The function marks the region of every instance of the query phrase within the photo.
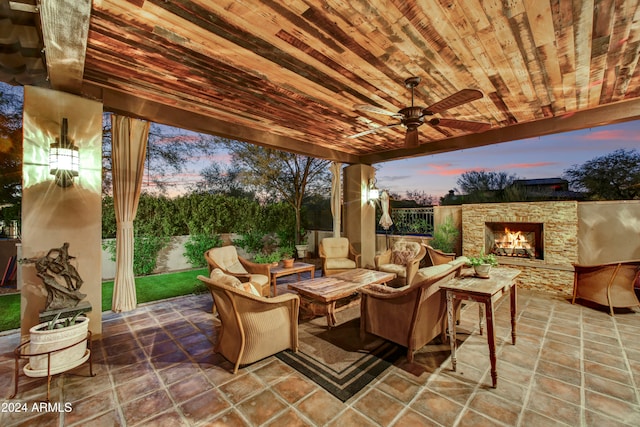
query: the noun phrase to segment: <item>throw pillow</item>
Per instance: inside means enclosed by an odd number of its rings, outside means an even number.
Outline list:
[[[402,265],[406,266],[408,262],[412,260],[413,258],[413,252],[410,250],[405,249],[403,250],[397,250],[393,251],[392,256],[394,265],[395,264]]]
[[[210,274],[210,278],[218,283],[238,289],[249,293],[257,296],[261,296],[260,294],[251,282],[242,283],[237,277],[225,274],[222,270],[215,268]]]

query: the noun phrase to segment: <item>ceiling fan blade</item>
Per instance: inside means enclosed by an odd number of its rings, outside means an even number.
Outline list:
[[[428,121],[433,126],[440,126],[463,130],[473,132],[482,132],[487,130],[491,128],[491,123],[481,122],[467,121],[454,119],[442,118],[435,118]]]
[[[402,117],[402,115],[397,112],[392,112],[372,105],[366,104],[360,104],[358,105],[354,105],[354,109],[362,111],[370,112],[380,114],[397,117]]]
[[[370,129],[359,133],[348,136],[346,137],[351,139],[356,138],[372,133],[376,132],[383,129],[387,129],[397,127],[403,125],[400,123],[396,123],[398,124],[393,124]]]
[[[482,98],[483,94],[481,91],[473,89],[464,89],[427,107],[423,111],[423,115],[429,115],[447,110],[466,103]]]
[[[411,129],[407,130],[405,138],[405,148],[412,148],[417,147],[419,146],[418,137],[418,132],[417,128],[415,129]]]

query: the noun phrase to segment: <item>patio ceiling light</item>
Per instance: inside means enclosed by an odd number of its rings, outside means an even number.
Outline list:
[[[51,144],[49,156],[49,164],[50,174],[55,176],[56,184],[62,187],[67,187],[73,185],[73,178],[79,175],[79,155],[78,148],[74,145],[73,141],[68,138],[67,133],[68,125],[67,118],[63,118],[61,128],[60,138],[56,138],[56,142]]]
[[[380,195],[379,189],[375,186],[375,182],[374,178],[369,180],[368,193],[368,201],[373,203],[379,199],[379,195]]]

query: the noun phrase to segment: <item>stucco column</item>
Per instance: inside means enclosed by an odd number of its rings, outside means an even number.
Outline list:
[[[78,291],[87,296],[82,300],[91,303],[92,311],[86,314],[90,319],[90,329],[95,336],[101,335],[102,327],[101,235],[102,205],[102,103],[62,92],[36,87],[24,86],[22,225],[22,257],[32,259],[44,258],[50,249],[62,247],[65,242],[69,243],[68,254],[73,257],[70,263],[77,271],[83,282]],[[21,334],[27,336],[31,327],[39,323],[40,312],[46,307],[47,291],[33,262],[21,266]],[[61,138],[63,119],[68,123],[67,135],[78,149],[80,171],[67,188],[57,184],[54,176],[50,172],[48,159],[52,144]],[[64,280],[57,278],[58,283],[64,286]]]
[[[343,195],[344,211],[344,235],[361,255],[361,267],[368,268],[374,268],[374,260],[376,248],[375,243],[375,205],[368,202],[368,182],[375,178],[375,169],[370,165],[356,164],[345,167],[343,171],[344,187]]]

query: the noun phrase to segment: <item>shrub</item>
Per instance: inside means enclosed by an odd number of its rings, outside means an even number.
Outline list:
[[[451,215],[446,218],[444,222],[436,227],[430,244],[433,248],[438,249],[444,252],[451,253],[455,252],[456,241],[459,234],[459,231],[455,225]]]
[[[137,235],[134,239],[134,246],[133,269],[134,275],[139,276],[151,274],[156,267],[158,254],[163,247],[168,243],[169,237]],[[116,262],[116,240],[111,240],[103,243],[103,248],[111,254],[111,260]]]
[[[219,235],[196,234],[192,234],[184,245],[185,249],[184,256],[194,268],[207,266],[206,260],[203,255],[206,251],[214,247],[222,247],[223,241]]]

